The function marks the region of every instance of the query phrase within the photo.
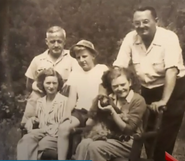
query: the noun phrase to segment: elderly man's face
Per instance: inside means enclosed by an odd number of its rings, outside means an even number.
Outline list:
[[[156,19],[152,16],[151,11],[147,10],[145,11],[136,11],[133,16],[133,21],[135,28],[137,32],[143,39],[146,38],[151,38],[149,37],[154,36],[156,29]]]
[[[57,57],[58,55],[59,57],[62,52],[64,48],[65,42],[65,38],[62,32],[56,32],[52,33],[49,33],[46,39],[46,43],[51,54],[56,57]]]

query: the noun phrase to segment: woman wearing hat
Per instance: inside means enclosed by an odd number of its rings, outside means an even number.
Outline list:
[[[94,100],[97,96],[99,93],[99,87],[102,82],[101,78],[104,72],[108,70],[108,69],[107,65],[95,64],[95,59],[98,54],[98,53],[95,49],[93,44],[90,42],[86,40],[81,40],[71,48],[70,52],[71,56],[75,58],[76,59],[83,70],[81,71],[76,71],[71,73],[67,83],[70,86],[70,90],[68,102],[69,114],[72,112],[70,119],[67,120],[60,125],[58,139],[58,159],[61,160],[65,160],[67,156],[69,144],[69,135],[71,130],[76,127],[80,126],[82,127],[86,125],[86,122],[88,118],[88,112],[90,109]]]

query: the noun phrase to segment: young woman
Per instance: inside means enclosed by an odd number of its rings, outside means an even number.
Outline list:
[[[111,93],[109,96],[113,101],[116,106],[120,109],[121,113],[118,114],[111,104],[104,107],[102,107],[100,101],[98,103],[98,108],[103,112],[108,112],[110,121],[109,119],[108,125],[111,135],[107,136],[106,140],[101,139],[99,140],[94,140],[93,138],[89,138],[83,139],[76,149],[76,153],[75,160],[86,160],[99,161],[97,160],[106,161],[111,159],[120,158],[128,158],[130,154],[133,142],[133,134],[142,132],[142,119],[146,109],[146,105],[143,97],[133,91],[132,86],[132,79],[130,71],[123,69],[112,69],[104,74],[103,78],[103,86]],[[121,135],[129,136],[127,140],[121,139]]]
[[[70,87],[70,91],[68,103],[69,112],[69,116],[72,115],[69,120],[65,121],[64,123],[60,125],[59,131],[58,142],[58,159],[61,160],[65,160],[67,156],[69,144],[69,135],[71,131],[74,127],[83,126],[85,126],[88,118],[88,112],[92,105],[94,100],[97,96],[99,92],[99,86],[102,82],[101,78],[104,72],[108,70],[108,67],[104,65],[97,64],[95,63],[95,59],[98,53],[95,49],[93,44],[90,42],[86,40],[81,40],[76,44],[72,47],[70,52],[72,57],[76,59],[83,70],[78,72],[72,72],[69,77],[67,83]]]
[[[59,93],[60,90],[63,85],[63,82],[61,76],[54,69],[50,68],[42,71],[38,77],[37,82],[38,80],[38,87],[44,92],[45,96],[41,98],[38,99],[36,107],[36,115],[35,117],[31,117],[26,123],[26,127],[28,131],[28,134],[24,135],[18,143],[17,150],[17,159],[20,160],[36,160],[41,158],[42,152],[46,149],[58,150],[57,149],[57,145],[58,129],[59,125],[65,118],[67,110],[66,109],[67,101],[67,97],[64,96]],[[34,123],[38,123],[39,127],[38,129],[33,129],[33,125]]]

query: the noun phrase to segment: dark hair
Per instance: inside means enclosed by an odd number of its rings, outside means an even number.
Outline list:
[[[148,6],[144,6],[146,7],[140,7],[135,10],[134,13],[138,11],[144,11],[149,10],[150,11],[152,16],[154,17],[152,18],[157,18],[157,13],[154,7]]]
[[[44,84],[43,86],[44,81],[47,76],[56,76],[58,80],[58,87],[57,91],[60,91],[61,90],[64,83],[63,82],[62,78],[59,73],[52,68],[47,68],[49,69],[45,69],[38,75],[37,80],[37,84],[38,88],[44,92],[45,95],[46,93],[46,92],[44,88]]]
[[[136,77],[132,71],[130,69],[122,68],[116,67],[118,68],[112,68],[105,72],[104,73],[102,77],[102,86],[107,90],[108,94],[113,93],[111,83],[113,79],[117,78],[122,75],[125,75],[127,79],[127,80],[131,82],[131,90],[132,88],[135,92],[136,90],[136,86],[139,86],[137,85],[136,84]]]

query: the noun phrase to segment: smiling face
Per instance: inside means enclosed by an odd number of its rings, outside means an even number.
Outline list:
[[[57,77],[55,76],[47,76],[44,81],[43,84],[46,94],[47,95],[55,95],[57,93],[59,84],[58,81]]]
[[[118,77],[113,79],[111,83],[112,89],[115,94],[116,94],[118,98],[126,98],[129,93],[131,85],[131,81],[128,80],[125,75],[121,75]]]
[[[150,10],[146,10],[144,11],[136,11],[133,16],[133,21],[136,31],[143,39],[153,37],[155,33],[156,29],[156,26],[157,18],[154,18],[153,15],[152,15]]]
[[[50,52],[52,55],[52,56],[56,57],[60,56],[64,48],[65,42],[65,37],[62,32],[58,31],[59,32],[49,33],[48,34],[48,35],[46,39],[46,43]]]
[[[85,49],[83,50],[78,51],[80,52],[75,53],[75,57],[79,64],[82,68],[84,71],[88,71],[92,69],[94,66],[95,65],[94,62],[95,57],[93,55],[89,50]]]

